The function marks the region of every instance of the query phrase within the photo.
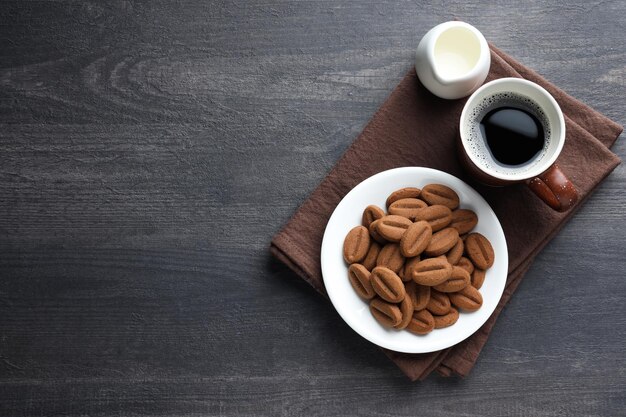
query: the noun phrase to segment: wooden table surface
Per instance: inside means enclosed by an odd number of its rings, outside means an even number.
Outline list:
[[[485,6],[476,1],[426,2],[386,1],[59,1],[0,1],[0,414],[8,416],[262,415],[301,416],[357,415],[512,416],[622,416],[626,407],[626,256],[626,169],[620,165],[538,258],[501,317],[473,372],[465,380],[432,377],[421,383],[410,383],[387,358],[343,323],[331,305],[268,254],[268,242],[321,180],[410,67],[418,39],[433,25],[457,17],[476,25],[489,40],[572,94],[622,124],[626,123],[626,1],[497,1]],[[626,143],[622,138],[613,150],[624,159]]]

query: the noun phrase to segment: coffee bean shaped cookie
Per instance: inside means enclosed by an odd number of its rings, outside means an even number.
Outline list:
[[[451,220],[450,227],[456,228],[460,235],[470,232],[474,228],[478,222],[478,218],[475,212],[471,210],[465,209],[457,209],[452,212],[451,216]]]
[[[400,309],[397,305],[386,302],[379,298],[374,298],[370,303],[370,312],[379,323],[385,327],[392,328],[400,323],[402,318],[402,313]]]
[[[368,229],[369,229],[369,233],[371,238],[380,244],[385,244],[388,242],[379,234],[377,229],[380,222],[380,220],[374,220],[370,225]]]
[[[406,297],[410,297],[412,301],[415,310],[420,310],[425,309],[429,301],[431,288],[432,287],[420,285],[412,281],[405,283],[405,289],[407,294]]]
[[[455,244],[446,254],[447,261],[452,265],[456,265],[460,260],[463,254],[464,250],[464,243],[462,239],[458,238]]]
[[[406,296],[400,304],[400,309],[402,314],[402,318],[400,323],[394,327],[400,330],[405,329],[408,325],[412,317],[414,310],[412,301],[410,297]]]
[[[430,297],[429,301],[426,307],[432,314],[437,315],[444,315],[448,313],[451,307],[451,303],[448,294],[440,292],[431,288]]]
[[[406,258],[404,264],[404,265],[398,274],[398,275],[402,281],[403,282],[413,282],[413,278],[411,278],[411,271],[413,267],[413,265],[418,263],[421,257],[417,256],[413,258]],[[409,273],[405,272],[409,270]]]
[[[397,215],[408,218],[413,221],[417,212],[421,209],[427,207],[427,205],[424,201],[414,198],[404,198],[406,199],[401,199],[394,202],[390,205],[388,210],[391,215]]]
[[[362,263],[365,268],[370,271],[376,266],[377,259],[380,252],[382,248],[382,246],[374,240],[371,240],[369,249]]]
[[[387,240],[393,242],[398,242],[401,240],[402,236],[408,228],[413,222],[405,217],[400,216],[396,215],[388,215],[378,220],[377,230],[380,235]]]
[[[448,207],[441,205],[435,205],[423,208],[416,212],[414,221],[421,221],[419,220],[427,221],[431,227],[433,232],[436,232],[448,226],[451,222],[452,216],[451,211]]]
[[[403,282],[411,282],[412,280],[412,275],[414,268],[420,261],[421,260],[419,256],[415,256],[417,257],[408,258],[406,259],[404,267],[404,275],[402,278]]]
[[[401,282],[406,282],[405,275],[404,270],[405,272],[406,263],[400,270],[397,274],[400,278],[403,281]]]
[[[395,273],[399,273],[402,268],[404,264],[405,259],[402,255],[400,249],[400,245],[396,243],[388,243],[381,249],[377,258],[376,265],[386,267],[390,269]]]
[[[375,205],[367,206],[362,215],[362,226],[369,228],[372,222],[381,218],[384,217],[385,213],[382,209]]]
[[[438,291],[446,293],[451,293],[456,292],[461,290],[470,284],[470,276],[468,272],[464,269],[457,266],[453,266],[451,276],[444,282],[439,285],[432,287]]]
[[[428,245],[424,251],[425,254],[429,256],[439,256],[449,251],[456,244],[459,239],[458,231],[453,228],[446,228],[433,234],[431,239]]]
[[[374,297],[375,293],[372,287],[370,279],[370,273],[363,265],[359,264],[351,264],[348,270],[349,279],[352,286],[356,293],[361,297],[368,300]]]
[[[433,316],[434,322],[434,328],[437,329],[448,327],[454,324],[458,321],[459,316],[459,312],[455,308],[451,307],[449,312],[444,315],[440,316]]]
[[[484,282],[486,275],[486,271],[481,269],[474,269],[473,273],[471,275],[471,284],[474,288],[479,289],[481,288]]]
[[[471,261],[467,258],[463,256],[462,256],[456,266],[458,266],[464,269],[471,275],[475,268]]]
[[[426,248],[430,242],[432,235],[432,227],[425,221],[419,221],[410,225],[402,237],[400,243],[401,252],[403,256],[410,258],[420,255]]]
[[[495,258],[493,247],[486,237],[479,233],[470,233],[465,242],[465,251],[472,262],[477,268],[486,270],[493,265]]]
[[[358,226],[350,230],[344,241],[343,250],[344,259],[349,264],[360,262],[364,259],[368,251],[370,244],[370,237],[368,229],[363,226]]]
[[[460,309],[471,312],[479,309],[482,305],[483,301],[482,296],[478,290],[470,285],[465,287],[465,288],[458,292],[449,294],[449,298],[452,304],[453,304]]]
[[[406,329],[415,334],[422,335],[430,333],[434,328],[434,320],[432,314],[428,310],[422,309],[424,310],[414,311],[414,312],[410,321]]]
[[[410,187],[406,187],[408,188],[403,188],[395,191],[389,195],[386,201],[386,207],[389,208],[392,203],[398,200],[408,198],[418,198],[421,192],[420,188]]]
[[[420,198],[425,201],[430,205],[443,205],[452,210],[456,209],[459,205],[460,200],[458,194],[453,190],[445,185],[437,184],[430,184],[425,186],[420,194]]]
[[[421,261],[413,267],[412,276],[413,281],[419,284],[429,286],[434,286],[446,281],[450,276],[452,271],[452,267],[445,258],[430,258]]]
[[[370,281],[374,292],[380,296],[385,301],[393,303],[397,303],[403,300],[406,294],[404,285],[399,277],[390,269],[383,267],[376,267],[371,273]]]

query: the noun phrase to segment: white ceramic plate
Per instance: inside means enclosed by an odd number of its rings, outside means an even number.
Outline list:
[[[365,180],[348,193],[338,205],[329,220],[324,234],[321,251],[321,264],[324,283],[332,303],[345,322],[364,338],[382,347],[399,352],[420,353],[436,351],[455,345],[470,336],[484,324],[496,307],[504,290],[508,267],[508,253],[504,234],[501,226],[495,214],[488,204],[478,193],[463,181],[447,173],[433,169],[418,167],[407,167],[384,171]],[[462,312],[456,324],[447,328],[435,330],[424,336],[415,335],[405,330],[401,331],[386,329],[377,322],[370,313],[368,304],[357,295],[351,286],[348,277],[348,268],[342,256],[344,239],[349,230],[360,224],[363,210],[372,203],[384,209],[387,196],[397,189],[411,186],[420,188],[429,183],[439,183],[449,186],[457,192],[461,201],[461,208],[470,209],[477,213],[479,221],[474,231],[481,233],[489,239],[493,246],[495,254],[495,263],[487,272],[485,281],[480,291],[483,298],[483,305],[478,311],[470,313]]]

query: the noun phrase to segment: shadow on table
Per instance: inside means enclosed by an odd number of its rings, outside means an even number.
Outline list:
[[[445,378],[434,373],[425,381],[412,383],[386,356],[380,348],[361,337],[348,326],[338,315],[330,302],[316,291],[293,271],[269,254],[265,263],[265,271],[272,281],[271,285],[277,285],[288,286],[299,292],[303,304],[315,303],[306,307],[315,310],[320,314],[307,320],[316,320],[323,335],[311,343],[320,343],[320,350],[331,352],[333,356],[331,361],[341,363],[341,368],[353,369],[354,373],[345,374],[345,378],[366,378],[374,380],[379,383],[381,379],[390,387],[410,393],[425,383],[448,387],[464,384],[464,380],[455,377]],[[292,320],[303,320],[304,318],[295,316]]]

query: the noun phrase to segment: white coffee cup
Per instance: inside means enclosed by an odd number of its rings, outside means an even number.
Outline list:
[[[478,180],[488,185],[500,186],[524,182],[547,204],[558,211],[567,211],[578,199],[577,193],[572,183],[563,173],[555,162],[560,154],[565,142],[566,132],[564,116],[556,100],[542,87],[530,81],[519,78],[502,78],[484,84],[469,97],[462,111],[459,123],[459,142],[458,147],[460,160],[467,170]],[[534,157],[527,162],[518,166],[498,164],[490,153],[485,139],[481,136],[477,127],[482,116],[491,109],[506,106],[508,102],[517,102],[522,107],[528,108],[530,113],[536,114],[542,121],[545,137],[544,148]]]

